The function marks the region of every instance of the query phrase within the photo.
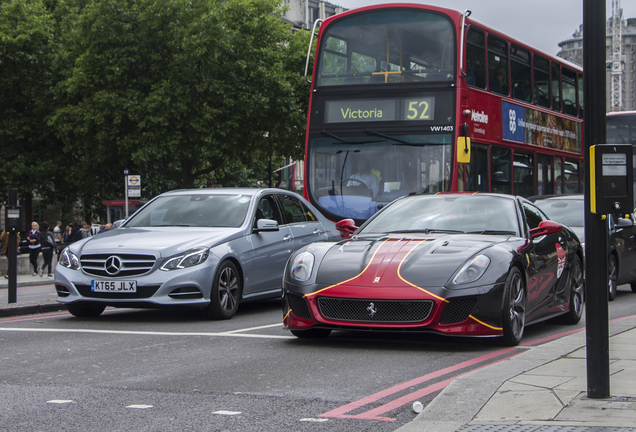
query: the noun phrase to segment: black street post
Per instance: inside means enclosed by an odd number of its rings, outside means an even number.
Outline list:
[[[17,233],[13,230],[9,231],[6,226],[8,234],[8,248],[7,252],[8,256],[8,302],[9,304],[18,302],[17,301]],[[17,189],[13,188],[9,188],[9,194],[8,205],[13,206],[17,206]]]
[[[610,398],[609,359],[609,317],[608,306],[607,221],[603,215],[592,214],[590,203],[590,164],[595,162],[590,159],[590,147],[597,144],[603,144],[606,140],[606,69],[606,0],[583,0],[583,28],[584,112],[585,172],[585,246],[586,262],[585,266],[586,276],[586,335],[587,397],[597,399]]]

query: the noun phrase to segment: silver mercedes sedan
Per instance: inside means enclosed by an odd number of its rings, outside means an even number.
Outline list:
[[[137,308],[183,308],[200,309],[203,317],[209,319],[229,319],[237,312],[239,302],[280,297],[283,268],[293,251],[312,242],[341,238],[334,225],[298,194],[280,189],[246,189],[229,188],[181,190],[164,193],[152,199],[117,228],[73,243],[62,252],[55,272],[55,284],[58,302],[65,304],[69,312],[78,317],[92,317],[100,315],[107,306]]]

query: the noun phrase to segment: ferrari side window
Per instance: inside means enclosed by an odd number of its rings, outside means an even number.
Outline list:
[[[539,210],[523,202],[523,207],[525,218],[526,223],[528,230],[538,228],[540,223],[545,219]]]

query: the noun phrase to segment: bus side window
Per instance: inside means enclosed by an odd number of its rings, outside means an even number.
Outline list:
[[[514,182],[514,194],[527,197],[535,195],[534,174],[534,158],[532,153],[521,152],[516,150],[514,152],[513,174]]]
[[[560,83],[561,83],[560,76],[560,68],[558,63],[552,62],[551,70],[552,74],[551,79],[552,108],[554,111],[561,112],[561,100],[560,96],[561,92]]]
[[[468,85],[483,89],[486,89],[485,56],[485,36],[483,30],[473,26],[470,26],[467,32],[466,43],[466,80]]]
[[[508,65],[507,48],[507,43],[505,40],[492,35],[488,35],[488,59],[489,87],[490,91],[505,96],[509,95]]]
[[[491,146],[491,192],[500,193],[512,193],[512,189],[510,180],[511,178],[511,168],[512,164],[511,155],[511,149],[497,146]]]
[[[583,95],[584,91],[584,86],[583,73],[579,71],[578,76],[578,100],[579,114],[579,118],[583,118],[584,116],[584,99]]]
[[[576,72],[572,69],[566,67],[562,67],[562,83],[563,105],[563,112],[573,116],[577,116],[577,87]]]
[[[551,107],[550,94],[550,75],[549,60],[546,58],[535,54],[534,59],[534,88],[535,104],[542,107],[549,108]]]
[[[512,94],[515,99],[531,103],[532,101],[530,53],[531,52],[514,44],[511,44],[510,49],[511,68]]]

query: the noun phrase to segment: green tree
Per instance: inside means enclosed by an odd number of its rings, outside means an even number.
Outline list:
[[[30,204],[33,192],[45,196],[54,196],[56,180],[62,182],[61,173],[57,168],[62,158],[62,144],[47,125],[47,119],[53,108],[53,102],[51,89],[55,80],[53,64],[54,54],[54,23],[50,11],[44,2],[39,0],[5,0],[0,3],[0,143],[3,162],[0,166],[0,198],[6,201],[8,188],[16,188],[21,198],[25,200],[26,221],[32,218]]]
[[[308,86],[300,90],[301,68],[291,71],[286,68],[304,58],[299,41],[302,37],[292,37],[290,28],[279,19],[281,11],[278,0],[122,0],[100,1],[67,0],[58,10],[63,10],[60,64],[68,65],[55,91],[61,103],[51,122],[64,142],[67,154],[74,159],[73,174],[85,182],[78,186],[78,194],[88,201],[98,193],[102,199],[110,191],[116,197],[123,167],[142,175],[145,192],[152,195],[175,187],[186,188],[200,184],[209,178],[219,179],[232,177],[231,166],[245,173],[245,167],[257,167],[247,178],[260,176],[270,157],[301,156],[308,95]]]

